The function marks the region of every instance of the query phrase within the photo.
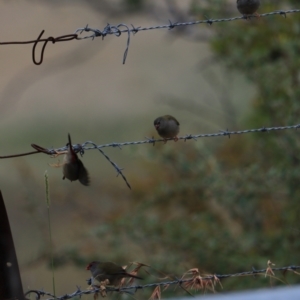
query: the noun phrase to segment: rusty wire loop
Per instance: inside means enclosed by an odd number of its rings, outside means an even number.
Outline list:
[[[44,32],[44,30],[42,30],[42,31],[35,42],[34,43],[32,51],[32,59],[34,63],[34,64],[38,65],[42,64],[45,50],[46,46],[49,41],[53,43],[53,44],[57,42],[69,41],[77,38],[77,35],[75,34],[70,34],[57,37],[58,38],[49,37],[46,39],[41,39],[42,36]],[[36,47],[39,41],[40,42],[43,41],[44,41],[44,43],[42,47],[40,58],[40,61],[36,61],[35,52]]]
[[[103,40],[106,35],[114,35],[119,38],[123,33],[127,33],[127,45],[123,55],[123,64],[125,64],[130,44],[130,38],[131,34],[136,34],[137,32],[150,30],[161,29],[166,29],[170,30],[176,27],[181,26],[188,26],[200,24],[206,24],[211,25],[214,23],[227,22],[244,19],[246,18],[243,15],[238,17],[227,18],[217,19],[210,19],[186,22],[173,22],[169,20],[169,24],[146,27],[136,27],[132,25],[131,29],[125,24],[121,23],[117,25],[113,25],[107,24],[103,30],[93,28],[86,26],[85,27],[76,29],[75,33],[71,34],[63,35],[55,38],[51,36],[47,38],[43,39],[41,38],[44,33],[43,29],[40,34],[36,40],[24,41],[0,42],[0,45],[21,44],[33,44],[32,53],[32,59],[34,64],[38,65],[42,64],[44,57],[45,49],[48,43],[64,42],[74,40],[93,39],[97,37],[102,37]],[[275,15],[280,15],[284,17],[288,14],[295,13],[299,13],[300,9],[291,9],[289,10],[282,10],[261,14],[260,13],[260,17],[265,17]],[[36,51],[37,43],[44,43],[42,47],[39,60],[36,59]],[[92,32],[92,34],[81,37],[80,35],[85,32]],[[248,16],[247,18],[251,17],[256,18],[256,16]],[[120,29],[121,27],[125,27],[125,29]]]
[[[25,41],[21,42],[17,41],[13,42],[0,42],[0,45],[20,44],[33,44],[32,53],[32,59],[34,64],[38,65],[42,64],[44,56],[45,49],[47,45],[48,42],[52,42],[53,44],[57,42],[61,42],[70,41],[76,39],[77,39],[77,35],[73,34],[63,35],[55,38],[51,36],[47,38],[43,39],[41,39],[42,35],[44,34],[44,30],[43,29],[36,40]],[[44,43],[41,50],[40,59],[38,62],[36,59],[36,55],[35,53],[37,44],[41,42],[45,42]]]
[[[152,283],[143,285],[127,286],[119,288],[110,287],[106,287],[106,292],[130,293],[134,293],[138,290],[147,288],[151,288],[159,286],[180,285],[187,282],[192,282],[195,278],[183,279],[183,278],[171,281],[165,281],[156,283]],[[40,290],[31,290],[25,293],[25,296],[35,293],[37,295],[36,298],[38,300],[45,296],[49,296],[52,297],[45,300],[63,300],[70,299],[76,297],[81,297],[82,295],[93,294],[101,292],[99,288],[94,287],[93,289],[81,290],[80,286],[75,286],[78,288],[75,292],[61,296],[55,296],[51,293]],[[200,277],[202,281],[210,281],[215,282],[216,280],[220,280],[228,278],[250,276],[255,276],[258,274],[265,274],[265,276],[272,276],[267,272],[271,269],[267,268],[268,269],[255,270],[237,273],[220,275],[219,274],[207,275]],[[281,271],[285,272],[289,271],[299,275],[299,273],[295,271],[300,270],[300,266],[295,266],[294,265],[290,266],[277,268],[272,268],[271,271]]]

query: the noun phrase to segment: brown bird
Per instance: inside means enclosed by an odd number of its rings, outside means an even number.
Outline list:
[[[63,167],[63,179],[67,178],[71,181],[74,181],[79,180],[82,185],[88,186],[90,183],[90,181],[88,173],[82,162],[78,157],[73,148],[72,145],[70,134],[68,134],[68,139],[69,141],[67,145],[68,145],[68,150],[64,158]]]
[[[105,281],[107,278],[109,281],[109,285],[118,286],[123,278],[125,277],[129,277],[139,279],[143,279],[140,277],[127,273],[125,269],[122,267],[112,262],[106,262],[92,261],[86,268],[86,270],[90,270],[92,274],[93,278],[100,282]]]
[[[255,14],[258,16],[260,15],[256,13],[260,5],[260,0],[237,0],[237,8],[241,14],[243,14],[246,18],[251,15]]]
[[[168,138],[174,138],[174,142],[178,141],[178,137],[177,136],[179,132],[179,127],[180,125],[176,118],[170,115],[166,115],[159,117],[154,120],[154,125],[158,133],[161,137],[165,139],[165,144]]]

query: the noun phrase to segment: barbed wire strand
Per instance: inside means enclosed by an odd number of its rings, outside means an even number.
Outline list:
[[[219,274],[209,275],[198,277],[203,281],[213,281],[220,280],[228,278],[250,276],[254,276],[258,274],[265,274],[266,276],[270,276],[270,271],[284,271],[284,272],[288,271],[295,272],[300,269],[300,266],[296,266],[292,265],[292,266],[276,268],[270,268],[258,270],[253,269],[252,271],[249,271],[231,274],[217,275]],[[180,285],[187,282],[192,282],[195,278],[191,278],[187,279],[180,279],[169,281],[160,282],[141,285],[129,286],[118,288],[111,287],[107,286],[106,289],[107,292],[112,292],[127,293],[134,294],[138,290],[147,288],[151,288],[159,286]],[[70,299],[79,296],[98,293],[101,293],[102,289],[95,287],[93,289],[83,290],[78,286],[75,292],[61,296],[55,296],[51,293],[40,290],[30,290],[25,293],[25,297],[26,296],[32,293],[36,293],[36,299],[40,299],[45,296],[49,296],[52,297],[45,300],[56,300],[54,299],[63,300]]]
[[[75,34],[79,33],[88,32],[90,31],[94,33],[88,36],[82,37],[77,37],[77,40],[93,38],[102,36],[103,38],[109,34],[118,36],[122,33],[127,33],[129,32],[134,34],[141,31],[144,31],[160,29],[172,29],[176,27],[183,26],[188,26],[201,24],[205,24],[212,25],[213,23],[228,22],[244,19],[252,18],[256,18],[258,17],[255,15],[252,16],[246,16],[248,17],[242,16],[229,18],[215,19],[210,19],[193,21],[185,22],[176,22],[174,23],[169,20],[169,24],[160,25],[147,27],[136,27],[132,25],[132,29],[128,29],[122,30],[119,29],[120,26],[124,26],[129,27],[124,24],[114,25],[107,24],[102,31],[98,29],[94,29],[87,26],[82,28],[78,28],[75,32]],[[261,14],[258,16],[265,17],[275,15],[281,15],[285,17],[288,14],[295,13],[299,13],[300,9],[285,10],[287,11],[282,10]]]
[[[197,140],[198,138],[213,137],[227,136],[230,138],[231,135],[238,135],[257,132],[262,133],[273,131],[287,130],[292,129],[296,129],[300,128],[300,124],[295,125],[276,127],[264,127],[256,129],[249,129],[238,131],[234,131],[222,130],[218,133],[204,134],[199,134],[195,135],[189,134],[184,136],[178,137],[178,140],[183,140],[185,141],[193,139],[193,140]],[[174,140],[174,138],[161,139],[157,139],[151,138],[146,137],[146,140],[129,142],[117,143],[113,143],[105,144],[97,146],[97,148],[112,147],[117,147],[121,149],[121,147],[130,145],[151,144],[155,145],[156,142],[163,142],[171,140]],[[95,147],[85,147],[90,143],[94,143],[89,141],[88,141],[81,145],[86,150],[91,150]]]
[[[84,154],[84,151],[97,149],[111,164],[115,168],[117,172],[117,176],[120,174],[128,187],[128,188],[132,189],[128,181],[122,171],[123,169],[121,168],[115,163],[103,152],[102,148],[112,147],[114,148],[118,147],[121,151],[123,146],[136,145],[147,144],[151,144],[154,146],[156,142],[165,142],[169,140],[173,140],[173,138],[163,139],[158,139],[150,138],[146,137],[146,140],[117,143],[115,142],[101,145],[97,145],[97,144],[91,141],[87,141],[82,144],[71,145],[76,153]],[[178,137],[178,140],[184,140],[185,142],[192,139],[196,141],[198,138],[228,136],[229,139],[231,135],[238,135],[250,133],[264,133],[274,131],[296,129],[300,128],[300,124],[295,125],[275,127],[264,127],[256,129],[249,129],[237,131],[232,131],[224,130],[216,133],[204,134],[199,134],[195,135],[189,134],[184,136]],[[69,147],[65,146],[56,149],[52,148],[49,149],[33,144],[30,145],[37,151],[28,152],[24,153],[1,156],[0,155],[0,159],[5,159],[18,157],[41,153],[43,153],[55,157],[60,153],[64,153]]]
[[[33,44],[32,53],[32,59],[34,64],[38,65],[42,64],[44,57],[44,53],[48,42],[54,43],[59,42],[65,42],[75,40],[93,39],[97,37],[102,37],[102,39],[108,35],[114,35],[119,38],[123,33],[127,33],[127,45],[123,55],[123,64],[125,64],[130,44],[130,40],[131,34],[136,34],[137,32],[160,29],[166,29],[170,30],[180,26],[188,26],[201,24],[205,24],[212,25],[213,23],[228,22],[244,19],[257,18],[254,14],[253,16],[242,16],[229,18],[213,19],[200,20],[196,21],[182,22],[173,22],[169,20],[169,24],[160,25],[147,27],[136,27],[131,24],[132,28],[130,30],[128,25],[122,23],[115,25],[107,24],[103,29],[103,30],[92,28],[87,25],[85,27],[76,29],[75,33],[71,34],[63,35],[55,38],[51,36],[47,38],[42,39],[42,35],[45,33],[43,29],[36,40],[4,42],[0,42],[0,45],[23,44]],[[276,15],[280,15],[285,17],[289,14],[295,13],[299,13],[300,9],[292,9],[288,10],[281,10],[260,14],[260,17],[264,17]],[[38,43],[44,43],[42,47],[39,60],[36,59],[36,47]],[[84,37],[79,36],[85,32],[92,32],[92,34]],[[127,29],[119,29],[123,27]]]
[[[251,133],[264,133],[274,131],[288,130],[300,128],[300,124],[295,125],[274,127],[266,127],[236,131],[221,130],[217,133],[199,134],[194,135],[188,134],[184,136],[178,137],[178,140],[182,140],[186,141],[192,139],[196,141],[199,138],[205,138],[227,136],[230,138],[231,135],[239,135]],[[123,146],[137,145],[146,144],[153,144],[153,146],[158,142],[162,142],[174,140],[174,138],[161,139],[157,139],[146,137],[145,136],[146,140],[136,141],[121,142],[119,143],[115,142],[99,145],[91,141],[87,141],[82,144],[71,145],[76,153],[80,152],[80,149],[84,151],[89,150],[99,149],[108,147],[119,148],[121,151]],[[24,153],[1,156],[0,155],[0,159],[5,159],[43,153],[48,155],[55,156],[57,153],[66,151],[69,147],[65,146],[58,148],[46,148],[39,146],[35,144],[31,144],[32,147],[38,151],[33,151]],[[93,145],[93,147],[88,147],[89,143]],[[119,167],[116,171],[121,170]]]

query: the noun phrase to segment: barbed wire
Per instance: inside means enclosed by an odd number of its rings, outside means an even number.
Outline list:
[[[72,145],[74,151],[82,156],[83,156],[84,152],[90,150],[98,150],[110,163],[114,167],[117,172],[117,176],[121,175],[127,186],[131,189],[131,187],[128,181],[122,171],[123,169],[111,160],[107,154],[105,154],[102,148],[112,147],[122,149],[123,146],[135,145],[148,144],[152,144],[154,147],[156,142],[165,142],[170,140],[174,140],[174,138],[160,139],[146,137],[145,136],[146,140],[137,141],[133,141],[118,143],[115,142],[101,145],[98,145],[92,141],[87,141],[82,144],[78,144]],[[178,140],[184,140],[185,142],[192,139],[196,141],[199,138],[228,136],[229,139],[231,135],[238,135],[250,133],[264,133],[274,131],[296,129],[300,128],[300,124],[295,125],[275,127],[265,127],[254,129],[249,129],[237,131],[222,130],[216,133],[202,134],[195,134],[197,135],[188,134],[184,136],[178,137]],[[68,150],[68,146],[64,146],[59,148],[47,148],[39,146],[35,144],[30,144],[36,151],[27,152],[18,154],[13,154],[4,156],[0,156],[0,159],[5,159],[18,157],[31,155],[35,154],[42,153],[49,155],[53,157],[57,157],[58,155],[63,154]]]
[[[173,22],[169,19],[169,24],[159,25],[147,27],[135,26],[131,24],[131,30],[128,25],[122,23],[115,25],[107,24],[102,30],[86,26],[75,30],[76,33],[59,36],[55,38],[51,36],[47,38],[42,38],[45,31],[43,29],[36,40],[4,42],[0,42],[0,45],[25,44],[33,44],[32,53],[32,59],[34,64],[38,65],[42,64],[44,57],[45,49],[48,43],[64,42],[68,41],[75,40],[93,39],[97,37],[102,37],[102,41],[107,35],[113,35],[117,37],[121,37],[122,33],[127,33],[127,45],[123,55],[123,64],[125,64],[130,44],[131,34],[135,34],[138,32],[151,30],[164,29],[172,30],[176,27],[183,26],[188,26],[201,24],[205,24],[212,25],[213,23],[228,22],[244,19],[253,18],[258,18],[255,15],[251,16],[243,16],[227,18],[215,19],[210,19],[185,22]],[[300,9],[291,9],[289,10],[280,10],[266,13],[258,15],[261,17],[264,17],[276,15],[280,15],[285,17],[289,14],[294,13],[299,13]],[[42,47],[39,60],[36,59],[36,48],[39,43],[44,43]],[[85,32],[92,32],[92,34],[86,36],[80,37]],[[124,27],[126,29],[119,29]]]
[[[230,274],[226,274],[222,275],[219,274],[200,276],[201,275],[193,276],[193,278],[183,279],[183,278],[170,281],[166,281],[142,285],[126,286],[118,288],[108,286],[104,287],[106,292],[113,292],[135,294],[139,290],[147,288],[153,288],[162,286],[166,287],[171,285],[175,285],[182,286],[185,291],[189,293],[184,287],[184,284],[189,283],[194,283],[186,285],[190,288],[194,288],[197,284],[197,289],[204,289],[210,286],[214,286],[218,283],[220,283],[220,280],[228,278],[250,276],[255,276],[259,274],[265,274],[265,277],[269,277],[273,278],[275,276],[274,272],[282,271],[285,272],[289,271],[294,273],[300,275],[296,270],[300,270],[300,266],[295,266],[293,265],[285,267],[273,268],[271,267],[272,263],[268,260],[268,268],[259,270],[252,269],[252,271],[248,271]],[[99,288],[95,286],[91,289],[83,290],[77,285],[77,290],[74,292],[60,296],[56,296],[48,292],[41,290],[30,290],[25,293],[25,296],[29,295],[33,293],[36,294],[36,300],[40,299],[45,296],[49,296],[52,297],[45,300],[56,300],[54,299],[63,300],[70,299],[76,297],[80,297],[84,295],[94,294],[103,292],[103,288]]]

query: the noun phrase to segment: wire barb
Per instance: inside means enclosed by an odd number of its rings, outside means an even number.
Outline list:
[[[207,24],[211,26],[213,24],[213,20],[209,18],[209,17],[205,15],[206,19],[207,19],[206,22]]]
[[[170,22],[168,30],[174,29],[177,24],[177,22],[173,23],[172,24],[171,20],[169,20],[169,24]]]
[[[156,141],[152,135],[152,138],[144,137],[147,139],[148,143],[152,143],[153,146],[155,146],[155,143]]]

